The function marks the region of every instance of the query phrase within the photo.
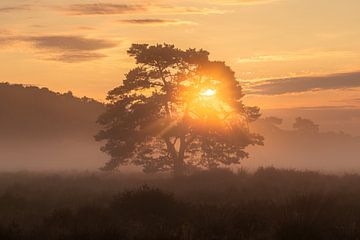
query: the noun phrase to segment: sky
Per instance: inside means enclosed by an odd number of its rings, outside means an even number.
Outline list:
[[[0,82],[29,84],[61,92],[72,91],[75,96],[88,96],[104,102],[107,92],[121,83],[125,73],[134,67],[134,61],[125,54],[132,43],[170,43],[180,48],[202,48],[210,51],[210,59],[224,61],[234,70],[246,93],[245,102],[250,105],[257,105],[264,109],[314,107],[360,108],[360,0],[354,0],[180,0],[156,0],[146,1],[112,0],[104,1],[82,0],[0,0]]]

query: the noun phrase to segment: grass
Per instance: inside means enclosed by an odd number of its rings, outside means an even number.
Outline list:
[[[4,173],[0,174],[0,239],[117,239],[286,239],[360,239],[360,175],[323,175],[317,172],[286,170],[280,170],[272,168],[261,168],[254,173],[241,172],[233,173],[223,170],[203,172],[177,179],[155,176],[131,175],[96,173]]]

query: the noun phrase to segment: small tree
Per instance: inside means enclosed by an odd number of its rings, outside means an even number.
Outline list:
[[[293,124],[293,128],[300,132],[305,133],[318,133],[319,131],[319,125],[316,124],[312,121],[311,120],[299,117],[298,116],[295,120],[295,123]]]
[[[129,71],[121,85],[109,92],[107,98],[109,102],[106,112],[100,116],[98,121],[103,127],[96,137],[97,140],[107,140],[106,145],[101,149],[112,157],[103,168],[109,170],[114,169],[121,165],[133,164],[142,166],[145,172],[149,172],[173,170],[176,176],[193,167],[205,167],[209,168],[239,163],[240,160],[248,156],[244,149],[247,145],[262,144],[263,139],[260,135],[249,133],[248,122],[256,120],[260,116],[258,107],[246,107],[241,100],[243,96],[242,89],[233,72],[224,62],[210,61],[208,57],[209,53],[203,50],[189,49],[184,51],[167,44],[151,46],[144,44],[133,44],[128,51],[128,55],[135,58],[137,67]]]

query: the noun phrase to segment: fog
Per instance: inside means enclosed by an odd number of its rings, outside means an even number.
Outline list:
[[[249,147],[248,150],[250,157],[243,160],[241,166],[234,166],[234,168],[241,167],[250,170],[254,170],[259,167],[264,166],[273,166],[279,168],[318,170],[335,173],[348,172],[360,172],[359,152],[360,146],[360,138],[339,132],[321,132],[311,133],[301,132],[294,130],[286,130],[264,119],[260,119],[253,126],[253,130],[263,135],[265,139],[264,146]],[[96,142],[90,132],[79,138],[79,136],[53,137],[36,138],[32,139],[27,136],[25,139],[20,137],[1,139],[0,144],[0,169],[3,171],[17,171],[21,170],[30,171],[63,171],[67,170],[86,171],[97,171],[106,161],[108,156],[100,151],[101,143]]]
[[[63,94],[54,93],[46,89],[17,85],[1,84],[0,89],[0,153],[0,171],[96,171],[100,169],[109,157],[100,151],[101,143],[95,141],[94,136],[100,128],[96,123],[97,118],[105,109],[104,105],[86,98],[75,98],[71,93]],[[353,172],[360,172],[360,109],[322,107],[324,108],[280,109],[263,110],[263,117],[251,125],[253,131],[259,133],[265,137],[264,146],[250,147],[246,150],[251,154],[249,158],[243,160],[240,166],[232,166],[233,169],[242,168],[253,170],[262,166],[270,166],[282,168],[318,170],[332,173]],[[302,128],[293,129],[293,124],[298,116],[308,120],[315,128],[306,129],[306,125]],[[122,171],[136,171],[139,169],[126,167]]]
[[[352,136],[343,132],[326,131],[310,132],[292,129],[284,130],[281,126],[275,125],[263,119],[254,124],[254,128],[265,137],[264,147],[255,147],[249,148],[250,158],[242,162],[245,168],[255,169],[260,166],[272,166],[280,168],[286,168],[306,170],[317,170],[332,173],[344,173],[342,172],[352,173],[360,171],[360,162],[359,158],[360,148],[360,138]]]
[[[95,142],[91,139],[46,139],[33,141],[28,139],[21,139],[1,140],[0,145],[1,156],[0,159],[0,169],[3,171],[65,171],[69,170],[84,171],[93,171],[98,169],[106,158],[106,155],[100,151],[100,144]]]

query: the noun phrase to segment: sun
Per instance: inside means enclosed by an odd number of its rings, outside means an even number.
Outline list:
[[[193,120],[195,124],[202,124],[202,127],[207,126],[212,126],[223,127],[231,121],[232,121],[233,112],[234,112],[232,108],[227,101],[226,94],[224,95],[223,90],[225,89],[219,87],[218,81],[212,80],[203,84],[197,85],[195,80],[194,82],[188,81],[183,85],[185,90],[181,92],[181,96],[185,103],[182,108],[179,108],[179,114],[185,114],[189,119]]]
[[[203,96],[212,96],[216,95],[216,90],[214,89],[205,89],[204,91],[200,92],[200,95]]]

